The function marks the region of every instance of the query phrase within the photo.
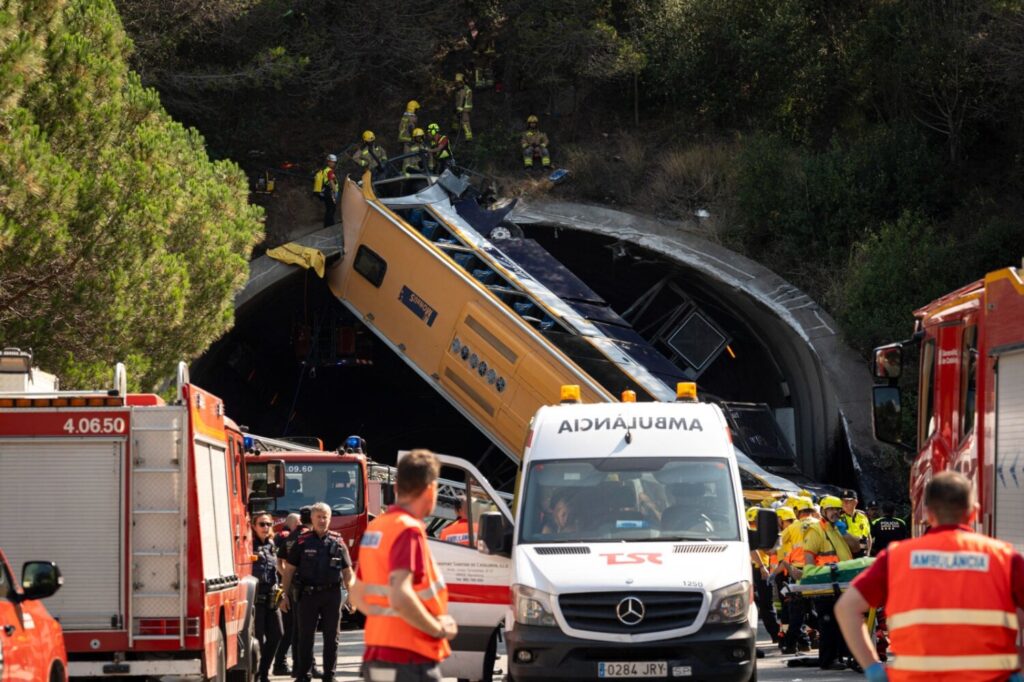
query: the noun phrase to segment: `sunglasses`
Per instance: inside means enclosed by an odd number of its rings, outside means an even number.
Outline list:
[[[257,524],[260,527],[266,527],[268,528],[273,526],[273,524],[269,522],[261,522]]]

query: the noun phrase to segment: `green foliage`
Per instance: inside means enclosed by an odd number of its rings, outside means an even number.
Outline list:
[[[883,221],[893,221],[906,211],[936,212],[942,208],[948,181],[936,156],[921,136],[911,129],[876,128],[847,143],[836,142],[821,152],[793,146],[777,136],[755,136],[748,141],[739,157],[736,196],[740,215],[733,236],[748,253],[754,253],[781,273],[813,287],[814,272],[830,275],[845,266],[852,245]]]
[[[0,322],[4,343],[34,348],[39,364],[63,375],[67,386],[96,385],[106,380],[112,361],[127,359],[134,386],[150,387],[169,372],[177,360],[195,357],[232,324],[234,293],[247,279],[246,259],[261,230],[261,210],[247,204],[247,180],[233,163],[208,161],[201,136],[168,118],[155,92],[143,88],[124,63],[131,47],[109,0],[57,0],[33,3],[9,0],[0,21],[13,40],[0,55],[0,132],[8,144],[0,146]]]

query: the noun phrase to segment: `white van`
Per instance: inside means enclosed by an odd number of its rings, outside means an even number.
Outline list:
[[[717,406],[695,402],[626,403],[568,404],[541,408],[535,416],[522,460],[514,526],[503,511],[479,514],[469,527],[479,524],[476,550],[487,555],[486,583],[503,583],[506,559],[510,589],[504,615],[510,681],[623,678],[679,678],[746,681],[756,679],[756,609],[753,602],[750,546],[772,546],[778,531],[773,511],[765,509],[754,542],[748,543],[739,472],[726,421]],[[481,564],[465,577],[454,548],[431,545],[451,590],[458,595],[460,582],[481,578]],[[495,614],[476,607],[463,613],[455,602],[451,611],[461,625],[481,633],[494,624]],[[489,672],[451,671],[461,677],[490,680]],[[469,654],[456,644],[452,663]]]

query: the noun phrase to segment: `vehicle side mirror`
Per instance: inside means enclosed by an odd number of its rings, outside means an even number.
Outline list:
[[[749,545],[752,550],[768,550],[775,546],[779,533],[777,516],[775,510],[764,508],[759,508],[757,515],[757,530],[747,532]]]
[[[876,440],[885,443],[901,447],[907,447],[902,441],[901,390],[895,386],[874,386],[872,390],[873,404],[873,429]]]
[[[33,600],[42,599],[52,596],[63,585],[63,578],[57,565],[53,562],[39,561],[28,561],[23,565],[22,574],[22,586],[23,594],[18,596],[18,600]]]
[[[902,344],[896,343],[879,347],[874,350],[873,357],[873,374],[876,379],[891,380],[897,380],[902,374]]]
[[[482,553],[492,555],[510,556],[512,547],[513,531],[511,526],[500,512],[486,512],[481,514],[479,518],[477,538],[477,549]]]

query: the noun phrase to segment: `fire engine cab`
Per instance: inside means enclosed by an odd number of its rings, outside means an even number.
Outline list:
[[[22,384],[0,394],[0,532],[6,554],[14,564],[44,556],[60,564],[65,585],[47,604],[62,624],[71,677],[161,676],[166,678],[251,679],[255,672],[253,603],[256,583],[250,572],[252,562],[241,432],[226,416],[223,401],[189,383],[186,365],[179,364],[175,401],[169,405],[157,395],[127,393],[124,365],[117,365],[113,390],[65,391],[35,385],[30,354],[9,348],[0,355],[0,374]]]
[[[1024,326],[1024,281],[1021,268],[1010,267],[994,272],[915,311],[916,323],[912,339],[880,347],[874,350],[874,375],[883,383],[874,387],[874,424],[876,439],[903,447],[913,454],[910,487],[915,535],[924,528],[923,489],[935,473],[956,469],[973,481],[980,505],[976,530],[1012,543],[1024,551]],[[919,345],[918,408],[915,445],[905,444],[901,436],[901,396],[899,382],[904,373],[904,352]]]

